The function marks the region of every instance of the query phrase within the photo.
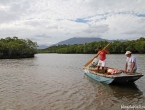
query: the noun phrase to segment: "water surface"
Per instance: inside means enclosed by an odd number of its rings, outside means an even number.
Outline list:
[[[0,110],[105,110],[103,109],[117,110],[121,109],[121,105],[140,105],[145,106],[145,77],[143,77],[137,81],[133,84],[129,85],[124,85],[120,86],[116,85],[108,85],[97,82],[93,80],[84,74],[83,69],[83,65],[95,55],[93,54],[36,54],[34,58],[18,59],[4,59],[0,60]],[[125,65],[125,60],[126,58],[124,54],[117,55],[113,54],[109,54],[107,57],[107,66],[111,66],[117,68],[124,69]],[[144,70],[145,61],[144,59],[145,55],[134,54],[136,55],[138,66],[138,71],[145,75],[145,68]]]

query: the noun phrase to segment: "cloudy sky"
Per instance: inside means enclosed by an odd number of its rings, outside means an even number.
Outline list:
[[[3,38],[16,36],[19,38],[30,39],[38,43],[38,45],[51,45],[64,40],[74,37],[98,37],[106,39],[136,39],[141,37],[145,37],[145,0],[0,0],[0,38]]]

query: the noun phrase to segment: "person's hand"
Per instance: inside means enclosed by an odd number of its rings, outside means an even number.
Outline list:
[[[127,73],[127,70],[125,68],[124,72]]]
[[[132,73],[132,70],[130,70],[129,73]]]

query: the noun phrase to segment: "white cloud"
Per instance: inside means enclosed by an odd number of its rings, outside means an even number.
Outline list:
[[[31,39],[35,41],[39,44],[44,44],[49,45],[54,44],[60,41],[65,40],[72,37],[101,37],[107,39],[130,39],[142,37],[145,37],[145,6],[144,8],[145,1],[143,0],[100,0],[44,0],[0,0],[0,37],[3,38],[8,36],[13,37],[11,36],[16,36],[20,38],[27,38]]]

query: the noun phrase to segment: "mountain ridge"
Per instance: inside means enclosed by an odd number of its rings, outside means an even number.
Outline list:
[[[38,49],[42,49],[55,45],[63,45],[64,44],[69,45],[78,44],[82,44],[94,42],[96,41],[96,42],[105,40],[111,42],[116,41],[114,40],[103,39],[98,37],[97,38],[93,37],[89,38],[90,37],[72,37],[74,38],[70,38],[66,40],[58,42],[58,43],[48,46],[44,45],[39,45]],[[118,40],[123,42],[124,41],[128,41],[126,40]]]
[[[111,42],[115,41],[113,40],[104,39],[97,37],[99,38],[91,37],[93,38],[85,37],[72,37],[74,38],[70,38],[66,40],[59,42],[56,44],[54,45],[70,44],[68,45],[79,44],[83,44],[92,42],[96,41],[100,41],[105,40]],[[128,41],[126,40],[118,40],[121,41]]]

